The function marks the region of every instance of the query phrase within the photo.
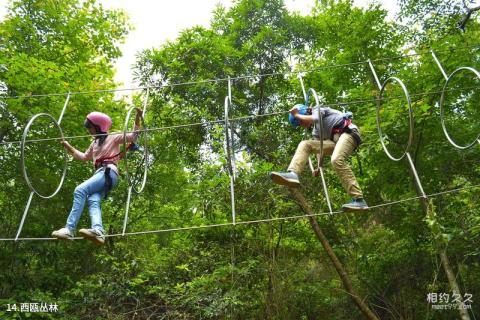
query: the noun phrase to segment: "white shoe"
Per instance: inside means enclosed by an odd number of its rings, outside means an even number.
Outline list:
[[[74,236],[72,231],[69,229],[65,227],[58,230],[53,231],[51,235],[56,238],[59,239],[63,239],[72,240]]]
[[[85,239],[89,240],[98,245],[103,245],[105,240],[105,236],[99,231],[95,229],[80,229],[79,232],[79,234],[83,236]]]

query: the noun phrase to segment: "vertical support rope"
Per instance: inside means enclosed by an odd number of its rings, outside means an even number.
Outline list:
[[[231,319],[233,319],[233,315],[235,312],[234,291],[233,291],[235,287],[235,266],[236,262],[235,255],[236,230],[236,225],[234,224],[233,223],[232,228],[230,233],[231,243],[231,286],[230,290],[231,294]]]
[[[320,151],[318,157],[318,161],[317,166],[318,168],[323,167],[323,160],[324,156],[323,145],[324,138],[323,133],[323,119],[321,111],[320,104],[317,93],[316,92],[313,88],[309,88],[309,94],[310,92],[313,94],[315,101],[315,106],[317,111],[318,127],[319,133],[320,147]],[[308,97],[307,95],[307,99],[308,101]]]
[[[228,97],[230,105],[232,103],[231,90],[231,79],[229,75],[228,78]]]
[[[308,103],[308,99],[304,84],[303,79],[303,73],[298,73],[298,75],[297,76],[300,82],[304,98],[306,102],[307,103]]]
[[[30,194],[26,207],[25,207],[23,215],[15,238],[15,241],[17,241],[21,232],[23,228],[24,222],[30,206],[34,194],[33,190]]]
[[[305,107],[306,105],[308,108],[308,96],[304,85],[303,78],[304,73],[298,73],[297,76],[300,82],[305,103]],[[308,164],[312,173],[315,171],[312,160],[311,159],[309,155],[308,160]],[[307,136],[307,129],[305,129],[305,136]]]
[[[382,87],[381,82],[380,82],[376,72],[372,63],[370,59],[368,59],[368,63],[374,77],[374,79],[379,90],[381,90]]]
[[[448,80],[448,76],[445,71],[443,67],[433,50],[431,52],[432,55],[434,60],[438,66],[441,72],[445,79],[446,80]]]
[[[416,186],[418,189],[418,195],[422,197],[422,198],[426,200],[427,198],[420,180],[414,163],[409,152],[406,152],[406,156],[409,164],[410,169],[414,178],[414,182]]]
[[[232,222],[234,226],[236,223],[236,217],[235,202],[235,198],[234,193],[235,195],[234,184],[234,180],[233,176],[230,176],[230,187],[231,199],[232,217]]]
[[[131,200],[132,186],[129,186],[128,189],[127,199],[125,213],[123,225],[122,236],[125,236],[126,229],[127,225],[129,209],[130,202]]]
[[[68,104],[70,99],[71,93],[70,91],[67,95],[67,97],[62,110],[60,115],[58,121],[57,121],[60,126],[62,120]]]
[[[231,242],[231,314],[232,319],[235,312],[234,294],[233,290],[235,287],[235,252],[236,230],[236,222],[235,199],[234,185],[236,178],[236,174],[235,155],[233,141],[233,124],[229,122],[229,108],[232,104],[231,83],[231,79],[232,78],[228,77],[228,95],[225,102],[225,131],[226,139],[225,141],[227,152],[226,152],[229,169],[230,181],[231,205],[232,211],[232,221]]]
[[[144,136],[144,172],[142,182],[139,190],[135,189],[135,183],[131,183],[128,173],[128,165],[126,165],[126,172],[128,188],[127,195],[127,200],[125,208],[125,214],[123,224],[122,232],[122,236],[126,235],[125,234],[128,221],[129,207],[130,206],[132,190],[133,190],[137,193],[141,193],[144,189],[146,183],[148,168],[148,151],[147,142],[148,140],[147,135],[147,131],[143,131]],[[147,87],[146,93],[143,105],[142,114],[142,124],[145,130],[145,121],[144,121],[148,103],[150,91],[150,87]],[[127,154],[128,150],[126,148],[126,131],[128,131],[128,124],[130,117],[130,113],[132,112],[133,108],[128,112],[126,119],[124,130],[125,161],[127,162],[128,157]]]
[[[234,158],[234,154],[232,155],[233,150],[232,146],[234,141],[231,141],[230,127],[229,118],[229,108],[232,100],[231,97],[231,81],[229,77],[228,86],[228,94],[225,98],[225,110],[224,114],[225,118],[224,120],[225,138],[225,150],[228,172],[229,170],[230,182],[231,203],[232,215],[232,222],[234,226],[236,223],[236,219],[235,200],[234,191],[235,175],[233,162],[232,157]]]
[[[142,113],[142,117],[144,118],[146,113],[148,102],[150,93],[150,89],[151,88],[147,87],[146,95],[145,97]]]
[[[317,169],[319,173],[322,185],[323,190],[329,211],[330,214],[333,214],[333,211],[331,203],[325,178],[324,170],[323,169],[324,157],[323,142],[324,138],[323,133],[323,117],[321,112],[320,103],[318,96],[316,92],[313,88],[310,88],[306,97],[306,101],[310,100],[308,94],[312,94],[314,98],[315,102],[315,106],[317,114],[317,121],[319,133],[320,149],[319,153],[317,155]],[[309,162],[312,172],[314,172],[313,166],[309,156]],[[313,109],[312,113],[315,111]]]
[[[228,123],[230,124],[230,145],[229,147],[231,151],[230,154],[230,163],[232,171],[233,179],[235,182],[236,178],[236,170],[235,155],[234,144],[233,123],[231,123],[228,119]],[[229,106],[232,106],[231,82],[231,81],[230,77],[228,77],[228,92]],[[228,114],[230,112],[227,112],[227,116]]]
[[[322,166],[318,169],[320,170],[320,174],[324,191],[330,215],[333,215],[333,211],[330,199],[326,182],[324,175],[324,171]]]

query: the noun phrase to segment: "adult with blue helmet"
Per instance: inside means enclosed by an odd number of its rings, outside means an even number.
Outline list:
[[[311,109],[309,112],[309,108],[306,106],[302,104],[298,104],[293,107],[298,110],[298,114],[301,115],[307,115],[310,113],[311,115]],[[290,124],[294,127],[296,127],[300,126],[301,123],[299,118],[296,118],[292,112],[290,112],[289,115],[289,120]]]
[[[342,206],[343,211],[357,211],[369,209],[363,198],[363,194],[354,174],[349,165],[348,159],[356,148],[360,145],[361,139],[358,127],[352,124],[352,113],[343,113],[337,110],[326,107],[320,107],[320,112],[322,116],[323,139],[323,155],[331,155],[331,162],[346,191],[353,198],[350,202]],[[308,160],[309,154],[316,154],[320,153],[320,127],[318,119],[318,110],[309,108],[301,104],[297,104],[290,110],[289,117],[289,122],[295,127],[311,128],[313,126],[312,134],[314,139],[302,141],[298,146],[294,156],[286,172],[271,172],[271,178],[275,183],[292,187],[300,187],[299,176],[303,170]]]

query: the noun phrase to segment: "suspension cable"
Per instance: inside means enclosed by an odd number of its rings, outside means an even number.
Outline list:
[[[184,124],[151,128],[146,128],[142,130],[132,131],[128,131],[125,133],[134,133],[151,132],[198,126],[204,126],[222,123],[226,120],[221,119],[217,120],[206,121]],[[401,98],[401,96],[397,96],[393,97],[389,97],[377,98],[373,97],[369,99],[364,99],[344,102],[325,104],[321,106],[333,108],[332,107],[356,105],[361,104],[373,103],[377,101],[386,101]],[[273,116],[289,113],[287,109],[286,111],[281,111],[254,115],[235,117],[229,119],[229,121],[238,121],[257,118]],[[64,139],[68,140],[84,138],[90,138],[100,136],[122,134],[123,133],[114,133],[102,134],[94,134],[65,136]],[[442,90],[433,90],[418,93],[410,94],[411,97],[418,97],[443,93]],[[29,139],[24,141],[27,143],[61,140],[63,138],[57,137],[48,137],[50,138]],[[4,145],[21,144],[22,140],[14,140],[10,141],[0,142],[0,146]],[[446,92],[450,92],[468,89],[479,88],[479,86],[472,86],[459,89],[450,89],[444,91]]]
[[[85,91],[71,91],[63,93],[37,94],[9,96],[0,96],[0,99],[24,99],[46,97],[65,96],[69,94],[72,95],[81,95],[103,93],[110,93],[128,91],[136,91],[150,89],[160,89],[164,88],[202,84],[224,82],[230,80],[234,81],[238,80],[272,76],[308,73],[323,70],[367,64],[368,60],[363,61],[358,61],[349,63],[335,64],[295,71],[274,72],[261,74],[248,74],[235,77],[226,77],[194,81],[190,81],[170,84],[165,84],[150,86],[142,86],[129,88],[111,89],[104,89]],[[389,57],[379,58],[371,60],[373,62],[380,62],[389,61],[418,56],[426,54],[425,52],[419,52],[417,53],[413,53]],[[455,48],[451,48],[435,51],[438,53],[452,52],[469,49],[480,48],[480,44],[473,45]],[[410,50],[420,47],[420,46],[407,48]]]
[[[124,234],[120,233],[105,235],[106,238],[152,234],[166,233],[171,232],[186,231],[204,229],[232,226],[234,225],[231,221],[224,223],[212,224],[184,227],[180,227],[155,230],[132,232],[126,233]],[[277,217],[264,219],[240,221],[236,221],[235,225],[247,225],[280,221],[303,219],[316,216],[330,216],[333,214],[338,214],[345,213],[342,211],[336,211],[334,212],[323,212],[312,214],[299,215],[283,217]],[[433,198],[442,195],[459,192],[465,190],[474,189],[480,187],[480,183],[475,185],[468,186],[437,192],[427,195],[427,198]],[[422,198],[424,196],[416,196],[407,198],[370,206],[368,210],[372,209],[389,206],[401,203],[408,202]],[[27,238],[18,238],[17,241],[35,241],[58,240],[57,238],[49,237],[40,238],[31,237]],[[0,238],[0,241],[16,241],[15,238]],[[81,237],[73,237],[72,240],[79,240],[84,239]]]

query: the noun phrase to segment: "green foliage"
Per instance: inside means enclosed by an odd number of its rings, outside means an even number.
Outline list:
[[[288,12],[282,1],[237,0],[229,10],[220,6],[212,13],[211,26],[186,28],[174,41],[139,53],[134,74],[143,85],[164,86],[151,91],[146,121],[149,127],[170,127],[148,132],[150,154],[147,186],[142,194],[132,196],[127,232],[164,230],[153,234],[108,238],[105,247],[95,248],[85,241],[0,243],[0,318],[35,317],[31,315],[4,312],[3,305],[24,302],[58,302],[61,312],[41,316],[80,319],[361,319],[342,286],[339,277],[305,219],[291,218],[303,214],[284,189],[271,183],[268,172],[285,169],[303,135],[287,126],[286,112],[292,104],[304,102],[300,84],[292,70],[308,70],[304,77],[306,87],[316,88],[324,103],[346,102],[362,132],[365,141],[351,162],[370,206],[416,196],[407,161],[393,162],[386,157],[377,136],[375,100],[378,91],[368,64],[360,62],[371,59],[381,82],[394,75],[402,80],[411,94],[414,113],[414,137],[410,151],[426,193],[469,187],[460,192],[432,197],[427,215],[419,202],[409,201],[378,207],[358,216],[349,214],[317,217],[322,229],[351,278],[356,291],[382,319],[451,319],[459,316],[454,310],[436,312],[425,302],[428,292],[451,292],[437,256],[439,248],[447,251],[463,291],[473,294],[472,312],[478,315],[480,235],[478,185],[478,148],[458,152],[445,141],[436,104],[445,80],[426,48],[434,48],[448,73],[460,66],[479,67],[478,48],[447,51],[479,43],[478,24],[473,18],[464,34],[455,29],[460,2],[402,0],[399,21],[385,22],[386,12],[377,4],[364,9],[354,7],[351,1],[318,1],[308,16]],[[0,47],[0,77],[8,87],[8,94],[30,97],[1,100],[0,140],[18,140],[26,122],[34,113],[47,112],[58,118],[66,96],[31,97],[36,94],[88,90],[112,87],[112,63],[120,54],[117,45],[129,30],[124,12],[105,10],[94,1],[46,1],[20,0],[11,2],[8,16],[0,25],[0,37],[5,40]],[[69,160],[67,180],[59,195],[47,201],[34,198],[22,235],[26,237],[44,237],[65,221],[74,187],[91,173],[86,166]],[[19,145],[1,146],[0,163],[3,173],[0,186],[1,232],[6,238],[14,235],[29,192],[19,170]],[[477,136],[477,80],[462,73],[451,84],[445,103],[446,124],[455,140],[464,144]],[[386,145],[397,157],[404,151],[408,137],[408,106],[397,83],[389,84],[379,110]],[[84,134],[81,118],[91,110],[104,110],[113,117],[115,130],[121,130],[127,103],[114,100],[111,94],[72,95],[62,127],[66,136]],[[61,148],[56,141],[27,145],[26,165],[35,185],[47,193],[55,189],[61,169]],[[237,170],[235,197],[237,222],[257,222],[170,232],[168,230],[231,222],[230,184],[224,150],[224,112],[228,76],[233,78],[231,115]],[[103,205],[103,222],[109,234],[122,231],[127,184],[124,178]],[[301,176],[303,189],[316,213],[328,211],[319,182],[306,173]],[[325,175],[335,211],[348,197],[327,160]],[[44,119],[32,125],[31,139],[58,135],[57,129]],[[71,141],[80,149],[88,147],[90,138]],[[382,59],[413,52],[420,55],[390,60]],[[143,169],[133,164],[131,171],[141,175]],[[80,226],[89,225],[88,217],[81,218]],[[263,224],[262,219],[279,219]],[[191,123],[197,125],[174,128]]]

